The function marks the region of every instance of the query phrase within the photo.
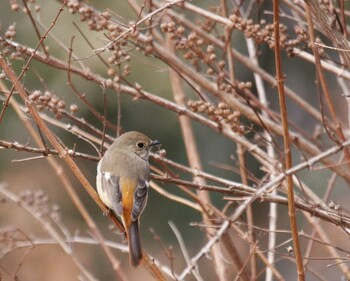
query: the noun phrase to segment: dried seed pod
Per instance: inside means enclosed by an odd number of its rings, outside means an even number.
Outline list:
[[[53,95],[52,94],[51,92],[47,91],[45,91],[44,96],[43,96],[45,101],[50,101],[51,100]]]
[[[41,96],[41,92],[39,90],[35,90],[34,92],[33,90],[33,93],[29,95],[29,98],[33,101],[39,100],[37,99]]]
[[[205,112],[206,110],[206,109],[205,105],[200,105],[197,110],[199,111],[197,112]]]
[[[62,100],[60,100],[57,105],[58,108],[60,109],[64,109],[66,106],[65,102]]]
[[[249,82],[249,81],[245,83],[245,88],[250,89],[252,88],[252,82]]]
[[[168,32],[174,32],[176,30],[176,26],[174,22],[170,22],[167,24],[167,28]]]
[[[16,3],[12,3],[10,7],[12,11],[16,11],[16,13],[19,9],[19,5]]]
[[[227,106],[224,102],[220,102],[218,105],[219,108],[222,109],[226,109],[227,107]]]
[[[160,27],[162,32],[168,32],[168,28],[167,23],[163,22],[164,23],[161,23]]]
[[[54,96],[51,98],[51,102],[55,105],[57,105],[60,100],[59,99],[57,96]]]
[[[209,57],[209,61],[212,62],[216,59],[216,55],[214,54],[210,54]]]
[[[78,106],[76,104],[72,104],[71,103],[70,108],[71,113],[74,113],[78,111]]]
[[[214,52],[214,48],[213,45],[208,45],[207,50],[208,53],[213,53]]]
[[[185,28],[183,26],[179,26],[176,30],[176,33],[180,35],[183,35],[185,31]]]
[[[111,68],[108,68],[107,73],[108,76],[114,76],[116,72],[115,69]]]

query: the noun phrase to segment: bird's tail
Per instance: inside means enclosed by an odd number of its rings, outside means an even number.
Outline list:
[[[136,221],[131,224],[129,228],[128,235],[129,255],[130,264],[135,267],[139,265],[142,258],[142,250],[140,237],[139,228],[139,223],[137,219]]]

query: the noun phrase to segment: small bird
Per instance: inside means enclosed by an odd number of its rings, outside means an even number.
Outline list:
[[[145,207],[147,201],[150,177],[149,153],[152,147],[161,144],[156,140],[152,140],[144,134],[134,131],[130,131],[118,137],[106,152],[98,164],[96,181],[97,185],[97,191],[102,201],[108,208],[116,213],[121,219],[125,229],[129,247],[129,256],[130,264],[135,267],[139,265],[142,259],[142,250],[139,229],[139,222],[140,216]]]

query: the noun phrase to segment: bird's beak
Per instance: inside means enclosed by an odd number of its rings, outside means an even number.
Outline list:
[[[154,140],[150,143],[150,147],[156,146],[161,144],[158,140]]]

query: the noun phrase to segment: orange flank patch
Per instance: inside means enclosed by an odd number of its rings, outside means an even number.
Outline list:
[[[132,222],[131,221],[131,214],[133,206],[133,198],[134,192],[137,186],[137,181],[129,180],[131,179],[120,178],[120,183],[122,195],[123,213],[123,217],[124,225],[127,229],[128,228]]]

